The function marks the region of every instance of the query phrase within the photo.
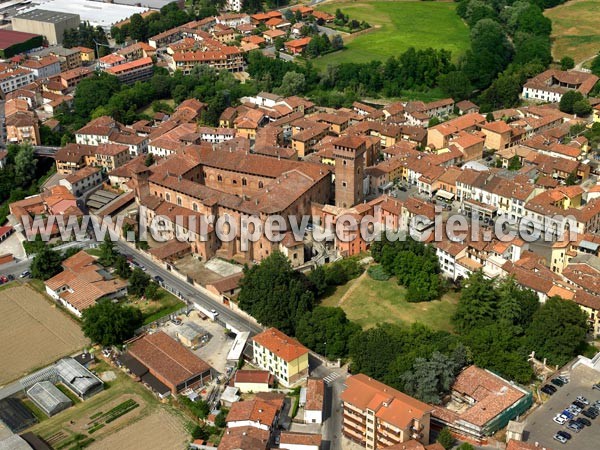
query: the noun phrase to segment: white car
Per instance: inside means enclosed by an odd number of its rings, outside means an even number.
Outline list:
[[[553,439],[563,444],[565,444],[567,443],[567,439],[565,437],[558,434],[555,434],[553,437]]]
[[[578,401],[586,405],[589,405],[589,401],[584,397],[583,396],[579,396],[575,399]]]
[[[564,425],[568,420],[569,419],[565,416],[561,414],[557,414],[553,419],[554,422],[560,425]]]

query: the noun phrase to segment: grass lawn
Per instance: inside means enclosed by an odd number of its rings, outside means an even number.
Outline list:
[[[394,277],[387,281],[375,281],[365,273],[360,278],[353,280],[345,286],[341,286],[330,296],[324,299],[322,303],[323,306],[340,306],[346,313],[349,319],[359,324],[365,329],[372,327],[379,323],[387,322],[392,323],[407,323],[420,322],[434,329],[452,331],[451,318],[455,311],[458,301],[458,293],[451,292],[443,296],[441,300],[418,303],[410,303],[405,300],[405,288],[397,284]]]
[[[374,59],[385,60],[391,56],[397,56],[411,46],[420,49],[431,47],[436,48],[444,48],[452,52],[453,59],[464,53],[469,45],[469,29],[455,12],[456,4],[452,2],[390,1],[357,1],[341,0],[329,2],[317,8],[332,14],[339,8],[352,19],[366,21],[373,27],[371,31],[360,35],[345,35],[344,40],[347,48],[313,60],[314,64],[321,68],[345,62],[366,62]]]
[[[146,106],[147,107],[141,108],[138,111],[139,114],[145,114],[151,117],[154,116],[154,112],[152,108],[152,103],[151,103]],[[175,107],[175,103],[173,99],[167,99],[163,100],[159,100],[164,103],[165,103],[174,108]]]
[[[158,319],[182,308],[185,307],[185,303],[171,293],[166,291],[161,288],[159,291],[160,296],[159,299],[155,301],[134,299],[130,302],[139,307],[143,314],[144,318],[144,325],[148,324]]]
[[[596,55],[600,50],[600,3],[596,0],[573,0],[546,11],[545,15],[552,20],[553,56],[556,61],[565,56],[572,56],[577,63]]]

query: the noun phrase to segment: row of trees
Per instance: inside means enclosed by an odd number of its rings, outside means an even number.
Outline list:
[[[239,306],[263,325],[276,327],[288,335],[295,336],[308,347],[331,358],[345,358],[348,354],[348,344],[350,337],[360,330],[359,326],[350,322],[341,308],[330,308],[318,306],[318,298],[328,292],[332,286],[341,285],[362,273],[362,268],[355,259],[347,259],[331,264],[327,268],[319,267],[307,276],[293,269],[285,256],[279,252],[275,252],[259,264],[245,270],[239,297]]]
[[[587,329],[587,318],[576,303],[553,297],[541,306],[535,293],[521,287],[511,277],[500,282],[485,278],[481,272],[476,272],[465,282],[454,319],[455,328],[465,344],[471,349],[475,363],[523,384],[531,380],[533,373],[526,357],[534,350],[538,358],[546,358],[550,364],[563,365],[574,356],[585,349],[585,340]]]
[[[98,57],[104,56],[110,53],[110,49],[108,47],[108,40],[104,30],[100,25],[95,27],[86,22],[81,22],[78,28],[70,29],[65,29],[63,36],[63,47],[68,48],[82,46],[93,49],[96,49],[96,43],[101,44],[98,49],[99,54]]]
[[[375,261],[380,263],[385,272],[395,275],[399,283],[407,288],[407,293],[406,297],[409,302],[429,301],[440,298],[445,289],[445,283],[440,273],[439,263],[434,248],[411,239],[390,241],[383,239],[372,243],[371,253]]]

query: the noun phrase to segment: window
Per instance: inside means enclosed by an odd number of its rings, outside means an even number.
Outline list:
[[[242,186],[246,186],[247,184],[247,180],[246,178],[242,178]]]
[[[171,197],[169,193],[166,193],[165,196],[166,201],[170,202],[171,198]]]
[[[218,175],[217,180],[218,182],[222,182],[222,176],[220,175]]]
[[[181,197],[177,196],[177,205],[181,206],[182,205],[182,201]]]
[[[196,211],[198,211],[198,207],[197,203],[194,202],[192,206],[193,206],[193,210]]]
[[[259,189],[262,189],[264,186],[263,182],[261,181],[259,181],[258,186]]]
[[[342,181],[342,186],[345,187],[347,186],[347,182],[346,181]]]

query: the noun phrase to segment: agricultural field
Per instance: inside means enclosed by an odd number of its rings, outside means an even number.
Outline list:
[[[338,8],[352,19],[368,22],[372,27],[369,31],[351,35],[347,34],[343,35],[346,49],[313,60],[314,64],[321,68],[345,62],[367,62],[374,59],[385,60],[391,56],[396,56],[411,47],[422,49],[430,47],[451,50],[454,59],[465,52],[469,45],[469,29],[455,12],[456,3],[451,2],[393,1],[366,1],[334,0],[316,8],[334,14]]]
[[[105,384],[104,391],[86,400],[80,402],[62,412],[35,425],[29,430],[40,435],[56,449],[69,449],[76,445],[84,443],[88,448],[101,449],[124,448],[184,448],[188,438],[182,415],[167,405],[161,405],[150,391],[121,372],[102,362],[93,367],[102,379],[104,373],[111,372],[117,378]],[[134,438],[144,446],[131,443]]]
[[[180,420],[176,417],[163,409],[159,409],[131,425],[124,428],[112,434],[101,441],[95,442],[87,448],[91,450],[112,450],[116,448],[130,449],[131,448],[138,448],[148,450],[179,449],[184,449],[190,440]]]
[[[552,20],[553,58],[558,61],[565,56],[571,56],[578,64],[595,56],[600,50],[600,7],[600,3],[596,0],[572,0],[556,7],[545,11],[545,15]]]
[[[418,303],[408,303],[405,298],[406,289],[398,284],[394,278],[387,281],[378,281],[371,278],[367,273],[363,273],[359,278],[352,280],[345,285],[338,287],[333,294],[322,301],[322,306],[339,306],[345,311],[348,318],[366,329],[385,322],[398,324],[420,322],[436,330],[452,331],[451,318],[455,311],[458,301],[458,294],[451,292],[443,296],[440,300]]]
[[[84,336],[78,323],[29,286],[16,283],[12,286],[8,286],[0,291],[0,314],[3,324],[0,328],[0,385],[18,378],[36,369],[51,363],[62,357],[76,352],[82,349],[90,343]]]

